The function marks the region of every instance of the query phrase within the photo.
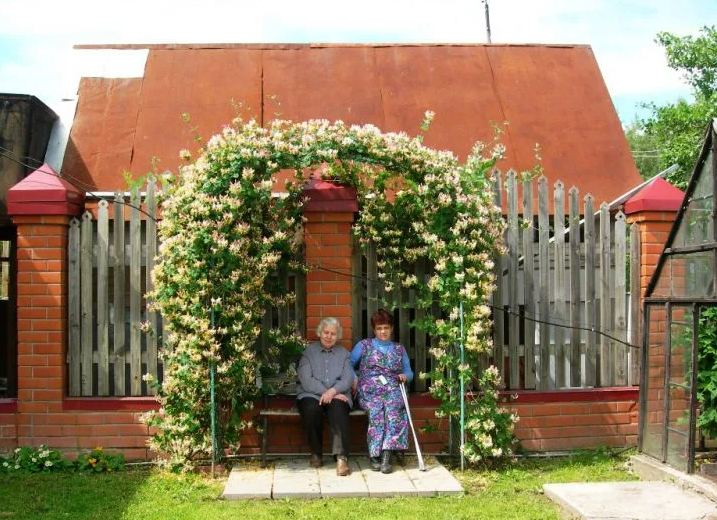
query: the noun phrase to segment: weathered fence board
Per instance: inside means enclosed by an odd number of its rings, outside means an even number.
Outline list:
[[[596,295],[595,276],[586,276],[585,291],[585,326],[588,330],[585,343],[585,370],[581,379],[581,387],[595,387],[597,380],[597,337],[593,331],[596,327]],[[585,273],[596,273],[595,257],[596,245],[594,199],[589,193],[584,199],[585,231]]]
[[[147,309],[145,294],[153,289],[152,272],[158,250],[156,180],[150,177],[143,196],[136,188],[130,194],[116,193],[112,199],[97,201],[97,220],[89,210],[70,222],[68,242],[68,320],[69,344],[67,358],[70,396],[137,396],[155,394],[154,389],[142,381],[144,374],[150,374],[156,380],[162,379],[162,364],[158,354],[161,347],[162,320],[158,314]],[[263,321],[264,330],[288,324],[293,319],[301,330],[305,330],[305,281],[303,273],[283,273],[282,282],[287,290],[295,289],[297,297],[292,309],[268,309]],[[141,330],[141,321],[146,321],[154,333],[144,334]]]
[[[109,322],[108,315],[109,311],[108,300],[108,268],[109,234],[108,201],[102,199],[98,205],[97,242],[97,311],[98,361],[98,395],[109,395],[109,341],[108,334]]]
[[[130,252],[129,278],[130,286],[129,298],[130,302],[130,351],[129,355],[130,375],[130,390],[132,395],[140,395],[142,383],[141,356],[141,332],[140,328],[141,318],[141,301],[142,297],[141,280],[141,229],[139,188],[135,188],[131,193],[130,200],[130,224],[129,228]]]
[[[581,387],[580,377],[582,361],[580,334],[580,310],[581,294],[580,271],[581,267],[580,256],[580,219],[578,197],[578,191],[574,186],[569,191],[569,245],[570,253],[569,262],[570,284],[569,311],[571,329],[570,334],[569,352],[570,362],[570,376],[567,381],[570,387]]]
[[[86,212],[82,217],[81,242],[80,280],[81,296],[81,396],[93,396],[92,360],[93,342],[93,288],[92,284],[93,276],[93,241],[92,218],[90,213]]]
[[[508,321],[509,326],[508,339],[508,345],[510,368],[510,386],[519,386],[520,376],[520,368],[518,347],[519,343],[519,331],[518,274],[518,264],[520,255],[518,237],[518,211],[517,204],[518,198],[516,173],[512,170],[508,172],[506,183],[506,191],[508,206],[508,213],[507,218],[508,228],[506,233],[508,252]]]
[[[539,308],[540,332],[540,346],[538,359],[540,364],[539,375],[539,389],[555,388],[555,384],[550,365],[551,358],[550,345],[550,331],[548,323],[550,319],[549,306],[550,273],[549,236],[550,235],[547,182],[546,177],[542,176],[538,179],[539,205]],[[498,279],[499,288],[502,280]]]
[[[126,361],[125,332],[125,256],[124,252],[125,246],[124,196],[120,193],[115,193],[113,205],[113,243],[114,247],[112,256],[113,262],[113,311],[114,355],[113,362],[115,395],[125,395]]]
[[[506,245],[509,254],[494,259],[497,290],[493,293],[493,348],[480,363],[497,365],[510,389],[550,389],[636,384],[638,354],[623,342],[635,343],[638,331],[639,236],[631,228],[630,251],[627,255],[627,227],[623,214],[612,215],[607,204],[601,205],[597,231],[593,197],[586,194],[581,218],[578,189],[572,186],[566,195],[562,182],[555,183],[551,207],[546,177],[519,183],[515,172],[509,172],[504,180],[497,172],[494,181],[494,202],[507,210]],[[141,334],[140,323],[145,319],[154,331],[162,331],[161,318],[147,309],[144,294],[153,288],[151,274],[158,248],[156,222],[155,181],[150,179],[144,198],[134,189],[128,204],[126,194],[116,193],[110,217],[108,201],[99,201],[96,222],[90,212],[71,222],[69,235],[68,366],[70,395],[149,395],[152,389],[141,382],[145,372],[160,380],[163,370],[158,355],[162,336]],[[370,334],[369,317],[383,304],[396,307],[398,339],[407,346],[416,374],[428,372],[434,364],[429,350],[431,339],[424,331],[410,328],[410,322],[430,314],[446,319],[436,307],[420,308],[415,290],[399,287],[386,295],[378,278],[377,251],[372,243],[364,254],[355,240],[352,258],[352,339]],[[302,276],[281,272],[286,289],[298,293],[293,309],[268,309],[261,325],[266,329],[297,321],[302,331],[305,325],[305,283]],[[426,281],[433,273],[433,266],[421,263],[414,266],[415,276]],[[415,378],[414,390],[427,390],[430,381]],[[140,203],[148,214],[143,218]]]
[[[554,379],[556,387],[562,387],[569,386],[569,376],[566,381],[566,366],[569,362],[565,347],[565,337],[568,330],[562,326],[568,323],[566,312],[567,297],[566,292],[565,237],[565,211],[564,184],[559,181],[554,184],[554,234],[553,238],[554,248],[554,307],[553,320],[558,324],[553,328],[555,339],[554,351],[555,365],[555,375]]]
[[[522,228],[523,242],[523,251],[524,293],[524,315],[530,318],[536,316],[534,273],[534,255],[533,202],[533,182],[524,182],[523,187],[523,224]],[[524,319],[525,388],[535,388],[536,384],[535,333],[535,321],[531,319]]]
[[[147,308],[146,318],[149,328],[152,332],[146,336],[147,361],[147,365],[146,373],[153,378],[154,381],[158,380],[158,347],[157,337],[158,331],[158,323],[157,313]],[[155,264],[155,258],[158,252],[157,243],[157,224],[155,218],[148,218],[146,221],[146,263],[145,278],[146,292],[151,292],[154,288],[152,274]],[[156,185],[154,178],[150,178],[147,185],[145,200],[147,214],[154,216],[157,214],[155,197]],[[148,394],[153,395],[157,392],[151,385],[147,389]]]
[[[608,205],[603,202],[600,207],[600,276],[599,280],[600,294],[600,326],[603,330],[609,328],[612,322],[611,318],[610,285],[610,273],[611,267],[610,256],[611,252],[610,243],[610,231],[611,223]],[[600,385],[604,387],[612,385],[614,365],[612,363],[614,358],[611,354],[611,343],[607,335],[600,335]]]

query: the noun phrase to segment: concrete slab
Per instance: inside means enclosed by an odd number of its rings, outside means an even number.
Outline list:
[[[464,491],[461,485],[446,468],[436,461],[429,459],[425,460],[425,465],[426,471],[419,471],[417,460],[406,459],[405,471],[416,489],[418,495],[423,496],[429,496],[464,493]]]
[[[306,458],[301,460],[276,461],[274,469],[272,488],[272,497],[275,499],[286,498],[321,498],[321,493],[318,472],[317,470],[308,466]]]
[[[562,509],[572,517],[587,520],[695,520],[717,519],[717,509],[713,502],[695,493],[664,482],[617,482],[615,483],[590,483],[546,484],[543,488],[547,496],[560,505]]]
[[[393,473],[387,475],[372,471],[367,457],[349,457],[352,473],[347,477],[338,477],[335,472],[336,465],[329,456],[324,458],[325,466],[317,470],[308,466],[308,459],[303,457],[296,459],[277,461],[272,468],[260,468],[257,464],[245,463],[235,466],[231,472],[223,494],[227,500],[235,500],[259,498],[326,498],[359,497],[422,496],[434,496],[438,494],[463,493],[462,485],[434,457],[426,458],[426,472],[419,471],[416,457],[406,457],[405,466],[395,465]]]
[[[251,468],[234,466],[229,476],[222,496],[228,500],[257,499],[271,499],[271,492],[273,476],[273,470]]]
[[[711,480],[695,474],[691,475],[677,470],[645,454],[641,454],[631,457],[632,467],[633,471],[643,480],[650,481],[666,481],[694,491],[703,495],[714,502],[717,502],[717,484]]]
[[[367,458],[361,458],[359,463],[371,497],[417,496],[418,492],[408,475],[402,466],[394,465],[394,469],[393,473],[388,474],[372,471]]]
[[[369,491],[362,474],[361,469],[357,460],[353,458],[349,458],[349,463],[351,470],[351,475],[340,477],[336,475],[336,463],[333,461],[318,470],[321,498],[357,497],[369,497]]]

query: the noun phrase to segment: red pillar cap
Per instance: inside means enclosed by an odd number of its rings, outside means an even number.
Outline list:
[[[675,211],[679,210],[685,195],[683,191],[675,187],[660,177],[657,177],[631,198],[624,205],[624,211],[625,215],[643,211]]]
[[[358,211],[358,205],[356,192],[355,188],[346,186],[339,185],[333,182],[314,177],[308,182],[304,191],[304,195],[309,199],[305,204],[303,208],[303,212],[354,212]]]
[[[47,164],[43,165],[11,188],[8,192],[8,215],[79,215],[83,209],[85,193],[61,178],[58,173]]]

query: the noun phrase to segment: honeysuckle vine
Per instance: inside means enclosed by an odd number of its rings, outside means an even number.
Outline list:
[[[459,408],[458,381],[460,377],[475,391],[467,409],[470,425],[465,453],[471,462],[509,454],[515,416],[500,408],[495,398],[497,379],[476,372],[480,355],[490,350],[490,309],[486,304],[494,286],[492,257],[502,251],[504,225],[500,209],[492,206],[490,170],[503,153],[501,144],[488,148],[478,143],[463,164],[452,153],[424,147],[421,135],[411,137],[404,133],[383,133],[373,125],[355,126],[321,120],[296,123],[276,119],[265,127],[239,118],[207,142],[195,160],[187,150],[179,154],[190,163],[181,168],[162,202],[161,249],[154,273],[155,289],[147,298],[164,319],[164,380],[157,388],[161,409],[145,418],[157,430],[150,444],[175,467],[187,467],[196,456],[210,452],[208,366],[215,363],[217,401],[222,403],[219,429],[224,448],[236,447],[257,392],[256,379],[268,358],[259,356],[255,348],[266,306],[286,304],[294,297],[271,283],[280,270],[300,267],[302,189],[309,172],[317,170],[335,182],[357,187],[360,211],[354,230],[362,245],[375,244],[379,258],[378,273],[392,307],[390,295],[405,287],[415,290],[417,306],[426,310],[426,317],[411,324],[430,333],[433,367],[424,377],[430,379],[430,392],[442,402],[436,415],[456,418]],[[269,358],[303,343],[295,332],[273,330],[269,335]],[[416,265],[424,265],[430,275],[426,281],[417,276]],[[462,339],[457,315],[462,301],[464,332]],[[463,341],[466,353],[464,363],[459,363],[458,346]],[[434,114],[428,113],[421,129],[426,129]],[[292,179],[277,187],[277,177],[286,178]]]

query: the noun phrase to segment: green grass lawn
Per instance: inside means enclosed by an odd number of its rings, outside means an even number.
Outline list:
[[[521,459],[502,470],[453,472],[466,489],[465,495],[427,498],[284,500],[244,501],[227,502],[221,499],[225,479],[212,479],[196,475],[178,476],[157,471],[135,470],[106,474],[65,473],[47,474],[0,474],[0,519],[36,520],[47,519],[156,520],[160,519],[197,520],[248,519],[252,520],[284,518],[346,520],[367,518],[413,520],[462,519],[560,519],[559,510],[541,493],[543,483],[633,480],[637,479],[625,469],[626,454],[611,456],[603,450],[580,453],[571,457],[552,459]]]

